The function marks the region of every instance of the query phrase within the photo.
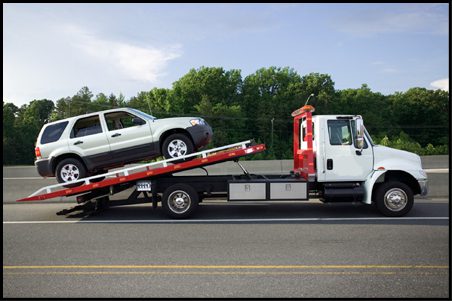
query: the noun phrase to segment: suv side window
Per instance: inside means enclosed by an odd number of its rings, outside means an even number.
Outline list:
[[[131,127],[136,126],[138,125],[133,123],[133,118],[138,118],[145,122],[145,121],[140,118],[136,116],[123,111],[117,111],[119,112],[114,112],[105,114],[105,118],[109,132],[110,131]]]
[[[98,115],[97,115],[77,120],[72,129],[70,137],[73,138],[86,136],[95,134],[102,133],[102,129]]]
[[[47,126],[44,131],[41,138],[40,142],[41,144],[45,144],[57,141],[59,140],[62,134],[68,123],[68,121],[64,121],[66,122],[62,122]]]
[[[352,137],[351,133],[349,120],[328,120],[327,125],[328,123],[328,129],[329,135],[330,145],[351,145],[352,143]]]

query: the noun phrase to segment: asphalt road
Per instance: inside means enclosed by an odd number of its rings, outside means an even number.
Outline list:
[[[154,210],[147,204],[111,208],[101,214],[93,215],[76,212],[64,216],[56,215],[58,211],[72,206],[71,201],[61,202],[57,200],[37,203],[14,203],[15,199],[28,194],[48,180],[27,179],[18,171],[19,181],[3,180],[3,297],[42,298],[89,297],[212,297],[238,297],[366,298],[450,298],[449,283],[449,199],[417,199],[411,212],[403,218],[385,218],[371,207],[361,204],[323,204],[315,200],[308,203],[262,204],[251,203],[233,204],[212,201],[201,205],[192,219],[180,221],[168,220],[160,208]]]

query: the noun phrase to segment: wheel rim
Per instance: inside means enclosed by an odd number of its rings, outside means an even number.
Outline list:
[[[65,164],[61,169],[60,174],[61,178],[64,182],[68,182],[76,180],[78,180],[80,175],[80,172],[77,166],[73,164]]]
[[[407,195],[404,190],[403,190],[399,188],[392,188],[385,193],[384,200],[385,205],[389,210],[394,211],[401,211],[406,206],[408,199]]]
[[[168,204],[171,211],[177,214],[182,214],[186,212],[190,207],[191,203],[191,198],[185,191],[179,190],[172,192],[168,198]]]
[[[173,158],[174,158],[186,155],[187,153],[187,146],[185,142],[179,139],[175,139],[170,142],[167,148],[169,155]]]

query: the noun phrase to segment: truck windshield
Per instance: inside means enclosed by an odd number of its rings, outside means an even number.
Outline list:
[[[129,109],[131,110],[135,113],[146,119],[154,120],[157,119],[157,118],[151,115],[145,113],[136,109],[132,108]]]

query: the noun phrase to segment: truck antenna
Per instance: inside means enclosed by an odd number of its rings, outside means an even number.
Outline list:
[[[316,96],[312,93],[312,95],[311,93],[307,100],[305,104],[306,105],[307,105],[311,97],[312,97]]]

